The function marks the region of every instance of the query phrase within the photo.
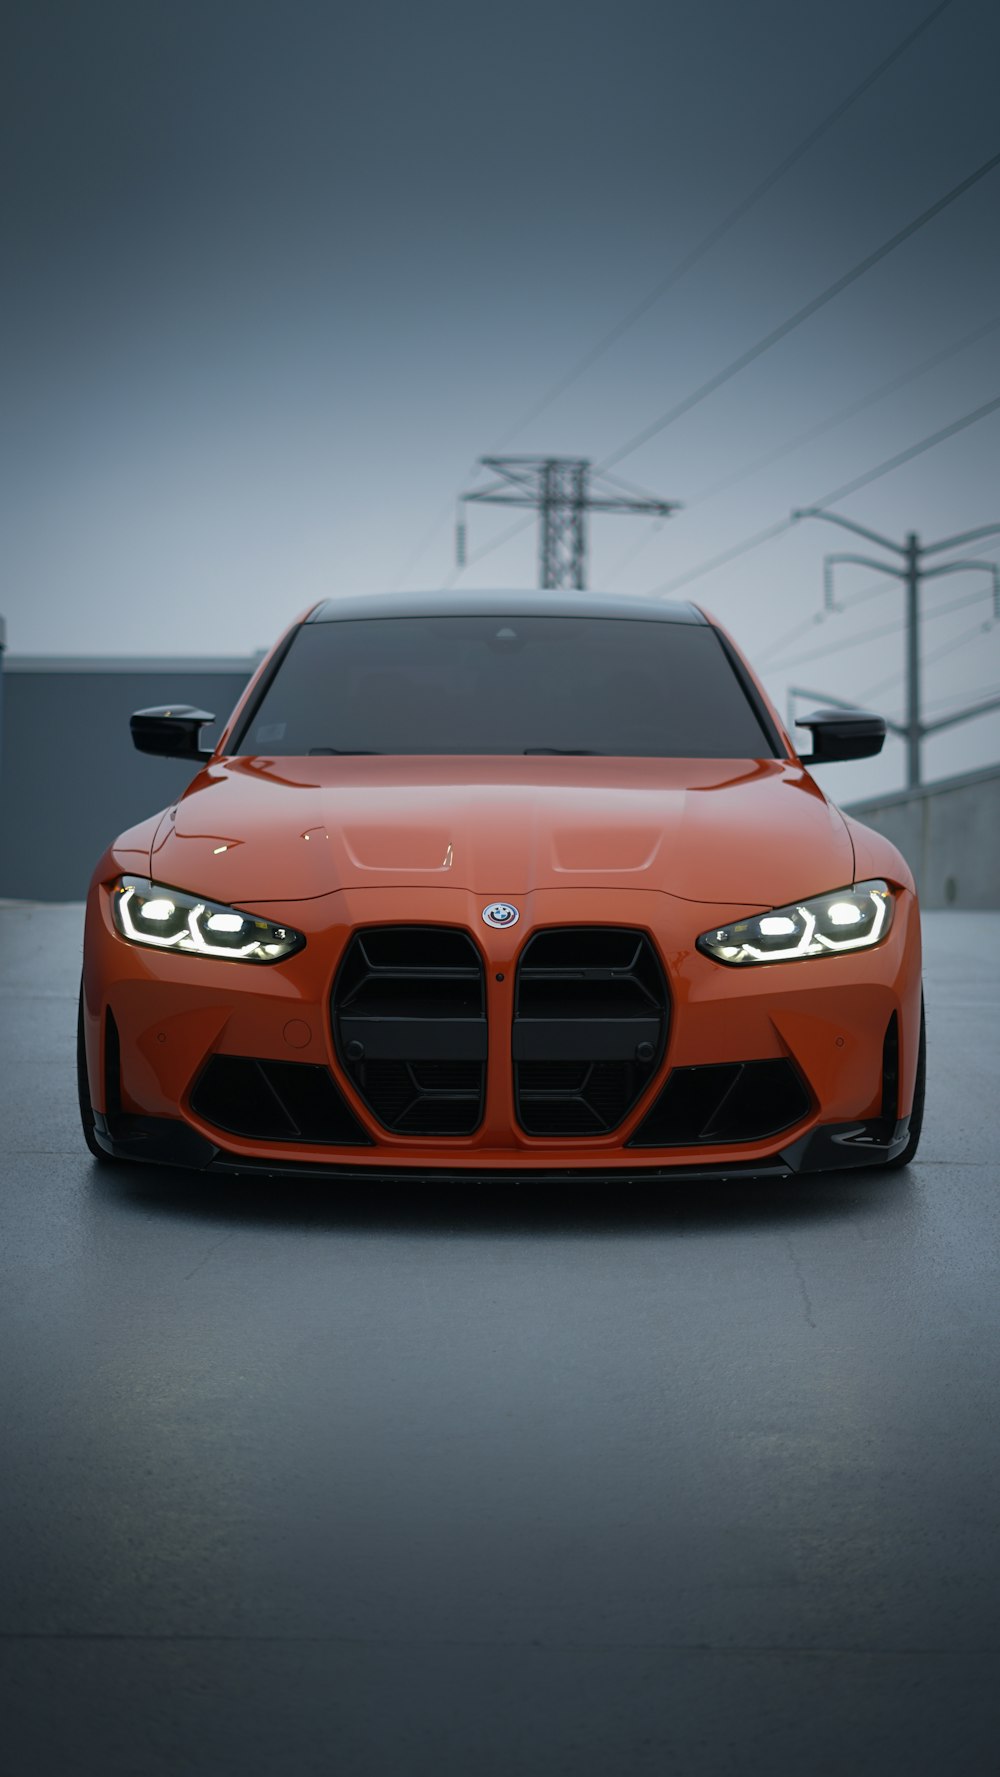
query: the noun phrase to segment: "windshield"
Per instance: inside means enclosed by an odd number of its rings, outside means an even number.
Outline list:
[[[708,625],[595,616],[402,616],[302,624],[243,730],[238,753],[283,757],[330,753],[449,754],[589,753],[620,756],[746,758],[773,757],[774,747],[715,630]]]

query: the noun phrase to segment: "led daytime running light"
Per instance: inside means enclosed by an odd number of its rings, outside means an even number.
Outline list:
[[[130,944],[242,963],[274,963],[294,954],[306,943],[301,933],[256,915],[200,899],[177,889],[166,890],[142,879],[122,878],[113,888],[111,900],[113,919],[119,932]],[[249,929],[253,934],[246,943],[234,942]],[[177,922],[174,931],[164,931],[162,926]],[[159,931],[143,922],[148,918]]]
[[[885,881],[872,880],[737,921],[699,936],[696,947],[715,960],[730,966],[754,965],[801,960],[870,948],[882,942],[891,927],[894,909],[893,893]]]

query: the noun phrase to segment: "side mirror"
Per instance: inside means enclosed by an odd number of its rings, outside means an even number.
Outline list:
[[[886,734],[886,723],[882,717],[862,710],[844,709],[820,709],[796,720],[796,725],[810,729],[813,737],[813,752],[800,756],[802,764],[809,765],[852,760],[875,756],[881,752]]]
[[[215,720],[214,714],[186,705],[157,706],[136,712],[129,718],[133,745],[141,752],[158,756],[204,761],[212,757],[212,749],[204,749],[199,745],[201,727]]]

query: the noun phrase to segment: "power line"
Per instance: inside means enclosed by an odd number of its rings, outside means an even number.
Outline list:
[[[490,454],[499,454],[524,427],[546,410],[566,390],[711,250],[767,193],[905,53],[953,2],[943,0],[932,8],[862,80],[754,187],[650,293],[596,343],[568,374],[562,378],[495,443]],[[395,584],[407,577],[453,511],[453,501],[450,497],[406,558]],[[477,463],[470,468],[466,480],[480,472]]]
[[[867,603],[878,597],[884,596],[887,591],[892,591],[891,582],[884,581],[877,584],[874,583],[854,594],[839,600],[836,605],[836,613],[852,608],[858,604]]]
[[[1000,407],[1000,395],[900,453],[876,466],[851,482],[810,502],[811,508],[820,508],[834,503],[861,486],[868,485],[898,467],[980,420]],[[738,542],[720,554],[653,589],[651,596],[666,595],[791,529],[797,520],[790,516]]]
[[[899,670],[857,694],[858,703],[862,705],[871,698],[892,687],[903,677],[902,671]],[[925,656],[923,664],[927,665],[932,656]]]
[[[599,466],[602,471],[618,463],[685,415],[827,305],[1000,165],[1000,153],[997,153],[885,242],[720,371],[609,455]]]
[[[942,697],[924,700],[923,708],[928,711],[943,711],[956,704],[956,694],[952,692]],[[995,683],[987,686],[971,689],[963,695],[971,702],[995,696],[1000,694],[1000,683]],[[981,633],[979,629],[974,633]],[[864,696],[871,696],[867,692]],[[933,658],[929,656],[925,659]]]
[[[795,627],[777,642],[771,644],[756,660],[759,668],[771,669],[774,655],[782,653],[784,649],[801,636],[827,620],[830,616],[893,590],[892,581],[882,581],[849,598],[842,600],[832,612],[822,607],[813,612],[810,617]]]
[[[688,510],[714,497],[767,466],[816,439],[906,386],[921,375],[945,362],[1000,327],[1000,314],[945,349],[934,354],[865,395],[785,442],[780,446],[752,460],[693,496],[686,504]]]
[[[407,557],[403,566],[392,583],[393,587],[398,586],[408,576],[444,523],[454,515],[455,500],[451,497],[446,506],[442,507],[426,529]],[[461,562],[444,583],[445,590],[452,589],[466,568],[473,565],[491,552],[522,532],[533,521],[529,519],[515,524]],[[637,498],[656,500],[648,490],[617,476],[608,474],[604,478]],[[478,459],[470,467],[466,480],[474,481],[482,474],[484,459]]]
[[[940,352],[934,354],[845,407],[771,451],[754,459],[697,494],[685,504],[688,511],[815,439],[905,386],[926,372],[956,355],[1000,327],[1000,314]],[[659,521],[636,542],[630,546],[613,566],[606,577],[609,583],[645,549],[662,527]],[[867,594],[861,592],[845,603],[862,602],[865,597],[883,594],[888,588],[881,583]]]
[[[884,581],[874,583],[854,594],[838,601],[836,608],[837,612],[852,608],[857,604],[867,602],[892,590],[891,583]],[[990,541],[970,545],[967,549],[956,553],[955,560],[961,560],[973,554],[980,555],[988,555],[1000,549],[1000,542]]]
[[[653,589],[651,596],[665,595],[707,574],[792,529],[795,521],[788,516],[755,533],[694,568]]]
[[[657,519],[651,522],[651,526],[628,547],[603,577],[605,584],[609,587],[620,572],[646,548],[654,536],[662,530],[666,520]]]
[[[445,521],[453,515],[455,507],[454,497],[450,496],[447,504],[429,524],[406,558],[402,567],[397,573],[392,584],[397,587],[408,577]]]
[[[593,512],[628,514],[653,514],[665,518],[677,509],[678,503],[636,491],[617,479],[595,475],[588,459],[530,456],[500,456],[481,459],[482,465],[493,472],[494,480],[461,496],[463,503],[480,503],[524,507],[539,513],[539,585],[546,589],[587,586],[588,516]],[[607,481],[611,491],[600,484]]]
[[[775,673],[790,670],[802,664],[887,636],[901,633],[905,626],[898,619],[891,624],[867,631],[860,635],[835,641],[825,646],[797,656],[790,660],[774,662],[768,670]],[[955,611],[967,608],[990,594],[984,589],[976,593],[964,596],[940,606],[925,615],[923,621],[929,622]]]
[[[884,580],[878,583],[874,583],[854,594],[838,601],[836,608],[837,613],[852,608],[857,604],[869,602],[876,597],[882,596],[893,589],[890,581]],[[954,560],[961,560],[972,554],[981,555],[988,555],[1000,548],[1000,542],[995,541],[970,545],[967,549],[957,552]],[[821,611],[820,616],[826,614]]]
[[[564,393],[723,239],[792,168],[894,64],[953,1],[942,0],[833,108],[661,281],[587,351],[582,358],[541,397],[505,435],[494,450],[503,450],[517,434],[543,413]]]
[[[770,645],[761,656],[756,657],[758,667],[770,667],[774,654],[779,654],[792,642],[833,615],[837,615],[859,604],[869,602],[876,597],[880,597],[893,590],[892,582],[884,580],[864,589],[853,596],[840,600],[833,611],[820,607],[778,641]]]
[[[660,503],[660,496],[655,494],[649,489],[610,473],[604,472],[601,478],[635,499],[652,501],[655,505]]]
[[[995,623],[995,619],[987,619],[965,631],[959,636],[951,639],[930,654],[924,657],[924,665],[932,664],[958,649],[974,638],[988,632],[993,628]]]
[[[782,653],[785,648],[801,636],[836,614],[894,590],[891,579],[883,580],[840,602],[833,613],[821,606],[806,619],[756,657],[758,668],[771,670],[774,655]],[[988,555],[1000,549],[1000,541],[973,544],[956,554],[954,560],[959,561],[972,554]],[[895,683],[903,675],[901,670],[894,673],[860,696],[868,696]]]
[[[971,627],[938,648],[923,656],[922,663],[924,667],[933,664],[963,646],[971,640],[988,632],[994,627],[994,619],[987,619]],[[858,692],[858,703],[863,703],[897,683],[902,676],[902,672],[897,672]],[[989,692],[969,695],[987,695]]]
[[[970,688],[965,694],[970,700],[984,698],[1000,693],[1000,683],[996,683],[976,688]],[[955,693],[950,693],[945,696],[933,699],[925,700],[925,709],[942,709],[955,702]]]
[[[922,701],[923,661],[921,643],[921,594],[927,581],[956,573],[986,571],[990,575],[993,593],[993,614],[986,628],[1000,619],[1000,571],[993,562],[973,557],[955,558],[955,549],[1000,533],[1000,522],[980,525],[930,543],[922,543],[917,531],[908,531],[902,541],[884,535],[841,514],[815,508],[798,511],[793,516],[804,519],[818,519],[845,530],[888,553],[879,560],[843,551],[828,556],[823,567],[827,603],[830,597],[833,565],[863,564],[891,576],[903,586],[904,594],[905,718],[898,728],[906,743],[906,786],[917,787],[922,781],[922,749],[925,738],[983,714],[991,705],[970,705],[929,722],[924,719]],[[939,607],[933,615],[940,617],[973,601],[967,597]],[[938,557],[945,551],[952,551],[952,559],[926,566],[928,558]],[[855,639],[867,644],[869,636]],[[972,595],[977,602],[982,593]]]
[[[445,590],[452,589],[466,568],[472,566],[495,550],[533,526],[535,519],[532,512],[506,528],[490,541],[469,555],[463,563],[455,568],[445,583]]]
[[[851,480],[813,504],[818,505],[833,504],[941,442],[972,425],[1000,408],[1000,395],[917,444],[899,453],[876,468]]]
[[[790,670],[802,664],[870,642],[901,633],[903,626],[900,621],[896,620],[891,623],[833,643],[797,656],[790,660],[774,663],[767,669],[774,673]]]
[[[987,621],[964,633],[962,637],[948,642],[944,647],[924,657],[924,665],[931,664],[936,660],[971,638],[993,627],[992,619]],[[863,701],[894,685],[903,676],[901,668],[859,694],[859,699]],[[956,555],[955,559],[960,560],[973,553],[987,555],[996,552],[1000,547],[1000,540],[992,543],[974,545]]]
[[[778,642],[773,644],[760,655],[755,657],[756,666],[762,670],[770,670],[771,656],[776,653],[780,654],[788,645],[827,620],[829,613],[820,608],[791,630]]]

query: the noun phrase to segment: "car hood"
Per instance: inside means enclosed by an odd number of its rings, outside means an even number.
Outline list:
[[[845,822],[801,766],[785,761],[565,758],[344,757],[287,759],[241,758],[209,764],[161,821],[151,848],[149,874],[156,880],[222,902],[283,902],[365,887],[458,887],[488,898],[509,898],[543,888],[653,889],[690,901],[769,906],[836,888],[853,877],[853,850]]]

